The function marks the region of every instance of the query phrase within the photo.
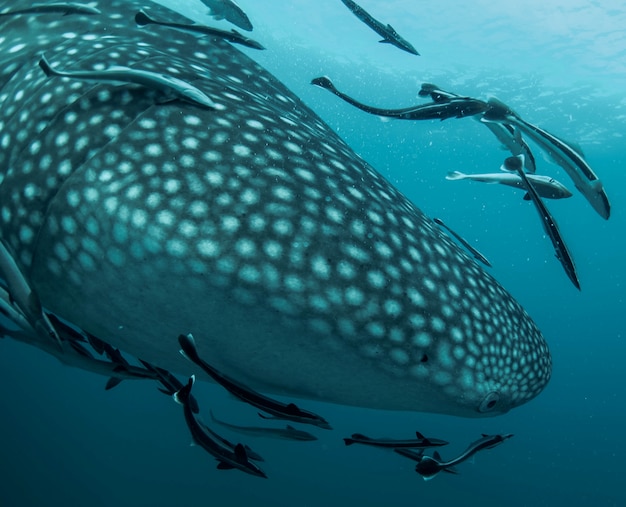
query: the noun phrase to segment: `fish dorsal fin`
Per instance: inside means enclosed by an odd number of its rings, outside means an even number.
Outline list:
[[[234,450],[236,457],[239,461],[247,461],[248,459],[247,453],[245,447],[240,443],[239,443],[235,446]]]
[[[286,429],[291,431],[295,431],[296,430],[293,426],[289,425],[286,425]]]
[[[300,410],[297,405],[293,403],[289,403],[286,408],[287,413],[294,414],[296,414],[300,412]]]
[[[353,439],[367,440],[371,440],[371,438],[359,433],[355,433],[351,435]]]
[[[434,459],[438,461],[442,461],[442,459],[440,455],[437,451],[434,451],[433,456]]]
[[[423,440],[427,440],[425,436],[418,431],[416,431],[415,434],[418,439]]]

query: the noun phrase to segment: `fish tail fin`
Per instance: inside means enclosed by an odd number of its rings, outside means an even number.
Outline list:
[[[185,335],[181,334],[178,338],[179,343],[181,347],[180,353],[186,358],[192,362],[196,362],[199,360],[199,356],[197,352],[195,341],[192,334]]]
[[[55,75],[55,71],[53,70],[45,56],[45,55],[42,54],[41,59],[40,57],[39,65],[47,77],[51,77],[51,76]]]
[[[330,90],[335,90],[335,87],[331,80],[326,76],[320,76],[322,77],[318,77],[311,80],[311,84]]]
[[[464,179],[468,176],[467,175],[459,171],[452,171],[447,174],[445,178],[448,180],[459,180]]]
[[[140,10],[136,13],[135,18],[136,25],[143,26],[154,22],[147,14],[144,10]]]
[[[118,377],[110,377],[107,382],[105,386],[105,390],[109,390],[112,389],[118,385],[122,382],[122,379]]]
[[[191,395],[191,390],[195,381],[195,375],[192,375],[189,379],[187,384],[173,395],[174,400],[181,405],[185,405],[188,401]]]
[[[519,155],[508,157],[505,159],[501,167],[501,170],[511,172],[515,172],[523,170],[525,158],[523,154],[519,154]]]

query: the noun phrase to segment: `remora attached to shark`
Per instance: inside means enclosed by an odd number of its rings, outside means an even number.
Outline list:
[[[176,336],[184,329],[204,338],[197,343],[200,354],[222,371],[261,391],[377,408],[427,411],[471,417],[500,414],[535,397],[550,379],[551,360],[545,340],[527,313],[501,286],[437,228],[435,224],[354,152],[323,122],[275,78],[225,41],[200,39],[181,33],[169,40],[136,27],[133,16],[145,3],[97,2],[102,16],[14,16],[1,21],[0,56],[0,237],[45,308],[120,349],[168,370],[189,373],[189,363],[177,353]],[[192,83],[215,101],[215,111],[179,101],[162,104],[151,90],[133,85],[120,86],[46,77],[37,64],[43,52],[67,72],[115,65],[164,73]],[[15,334],[55,354],[48,342],[30,333]],[[154,4],[155,16],[183,23],[185,19]]]

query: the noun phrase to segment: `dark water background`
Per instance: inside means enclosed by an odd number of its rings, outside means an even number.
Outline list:
[[[622,2],[522,1],[509,8],[478,0],[471,8],[463,2],[363,1],[363,6],[391,24],[422,52],[419,58],[376,43],[377,36],[352,17],[338,1],[240,0],[255,25],[254,35],[269,48],[265,53],[248,52],[285,82],[358,152],[429,215],[439,216],[478,247],[491,260],[495,277],[523,304],[548,339],[554,362],[553,379],[538,399],[495,419],[470,420],[426,414],[392,413],[311,403],[306,406],[325,415],[337,430],[320,433],[318,442],[298,443],[246,438],[266,459],[267,482],[238,472],[215,471],[215,462],[200,449],[192,447],[181,409],[148,383],[126,382],[110,392],[104,392],[105,378],[65,366],[35,349],[7,340],[0,343],[0,506],[140,506],[207,505],[222,506],[457,505],[506,506],[626,506],[625,313],[626,251],[625,188],[626,50],[626,9]],[[342,91],[380,107],[402,107],[423,102],[416,97],[420,82],[431,81],[453,92],[484,98],[492,93],[513,107],[527,120],[582,146],[587,160],[601,178],[613,204],[611,220],[604,222],[577,192],[571,199],[548,203],[576,260],[583,291],[574,290],[558,263],[531,204],[521,200],[522,192],[498,186],[444,180],[447,171],[497,172],[505,154],[487,129],[470,119],[427,122],[384,121],[353,109],[326,91],[307,85],[312,77],[329,74]],[[443,475],[424,483],[409,461],[377,449],[344,446],[340,438],[356,431],[377,436],[410,435],[415,429],[452,442],[441,454],[451,456],[484,433],[514,432],[515,438],[459,467],[460,476]],[[241,424],[259,424],[254,410],[235,402],[213,385],[201,384],[196,394],[222,418]],[[540,173],[552,175],[574,190],[566,174],[535,151]],[[198,2],[183,6],[198,18]]]

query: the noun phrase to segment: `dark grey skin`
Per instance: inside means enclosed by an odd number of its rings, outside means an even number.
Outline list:
[[[195,415],[189,402],[192,387],[195,380],[193,375],[184,387],[174,394],[174,400],[183,405],[185,419],[193,438],[194,442],[200,446],[217,459],[219,463],[217,468],[222,470],[235,468],[255,476],[260,477],[267,478],[266,474],[255,464],[250,461],[243,444],[236,444],[233,451],[212,438],[210,434],[206,431],[206,427],[200,423]]]
[[[443,120],[451,118],[461,118],[476,115],[485,111],[488,106],[486,102],[477,99],[469,98],[462,98],[430,104],[421,105],[397,109],[390,109],[378,108],[366,105],[339,91],[328,77],[324,76],[312,79],[311,84],[327,89],[348,103],[368,113],[384,117],[409,120]]]
[[[482,263],[489,267],[492,266],[488,259],[461,236],[447,226],[442,220],[438,218],[434,218],[433,221],[443,228],[444,228],[455,238],[478,260]]]
[[[392,26],[378,21],[360,6],[351,0],[341,0],[356,17],[381,36],[384,38],[378,42],[392,44],[400,49],[412,54],[419,56],[418,52],[411,44],[398,34]]]
[[[370,446],[388,448],[423,448],[443,446],[448,444],[448,442],[444,440],[433,438],[428,438],[416,431],[416,439],[399,439],[377,438],[371,438],[359,433],[352,434],[350,438],[344,438],[345,445],[348,446],[356,443]]]
[[[288,425],[284,428],[273,428],[249,426],[241,426],[227,423],[218,419],[210,411],[211,419],[213,422],[233,431],[249,435],[261,437],[275,438],[287,440],[304,441],[311,441],[318,440],[316,436],[308,432],[300,430]]]
[[[301,409],[292,403],[286,404],[263,395],[221,373],[199,357],[193,336],[189,335],[179,335],[178,339],[181,347],[181,354],[185,357],[199,366],[214,380],[236,397],[257,408],[272,415],[276,419],[289,420],[300,423],[311,424],[326,429],[332,429],[328,422],[320,416],[311,412]],[[264,418],[270,418],[259,414]]]
[[[468,459],[479,451],[492,448],[500,444],[514,435],[506,434],[504,435],[485,435],[480,439],[470,444],[466,450],[454,459],[447,461],[441,460],[439,456],[435,457],[425,456],[421,457],[417,463],[416,468],[416,472],[420,474],[425,480],[430,480],[440,472],[448,470],[458,464]]]
[[[159,26],[167,27],[214,37],[219,37],[233,43],[240,44],[254,49],[261,50],[266,49],[260,43],[254,40],[250,39],[233,29],[227,31],[202,25],[194,24],[186,24],[158,21],[152,18],[144,11],[140,10],[135,16],[135,22],[140,26],[145,26],[151,24]]]
[[[523,154],[516,157],[510,157],[505,160],[502,169],[510,171],[517,171],[526,186],[529,195],[541,219],[544,230],[549,237],[555,250],[555,255],[562,265],[568,277],[577,289],[581,289],[573,259],[562,237],[557,224],[532,184],[528,179],[523,169]]]
[[[490,122],[482,122],[513,155],[524,154],[525,158],[525,166],[528,171],[532,173],[536,173],[536,164],[535,159],[528,145],[522,138],[520,133],[510,125]],[[446,91],[431,83],[422,83],[418,96],[425,97],[429,96],[436,103],[444,103],[452,100],[465,99],[472,99],[469,97],[465,97]]]
[[[24,15],[39,14],[62,14],[63,16],[72,14],[89,15],[94,15],[101,14],[101,11],[94,7],[78,3],[70,2],[60,3],[37,4],[33,5],[29,8],[16,10],[9,10],[0,13],[0,16]]]

